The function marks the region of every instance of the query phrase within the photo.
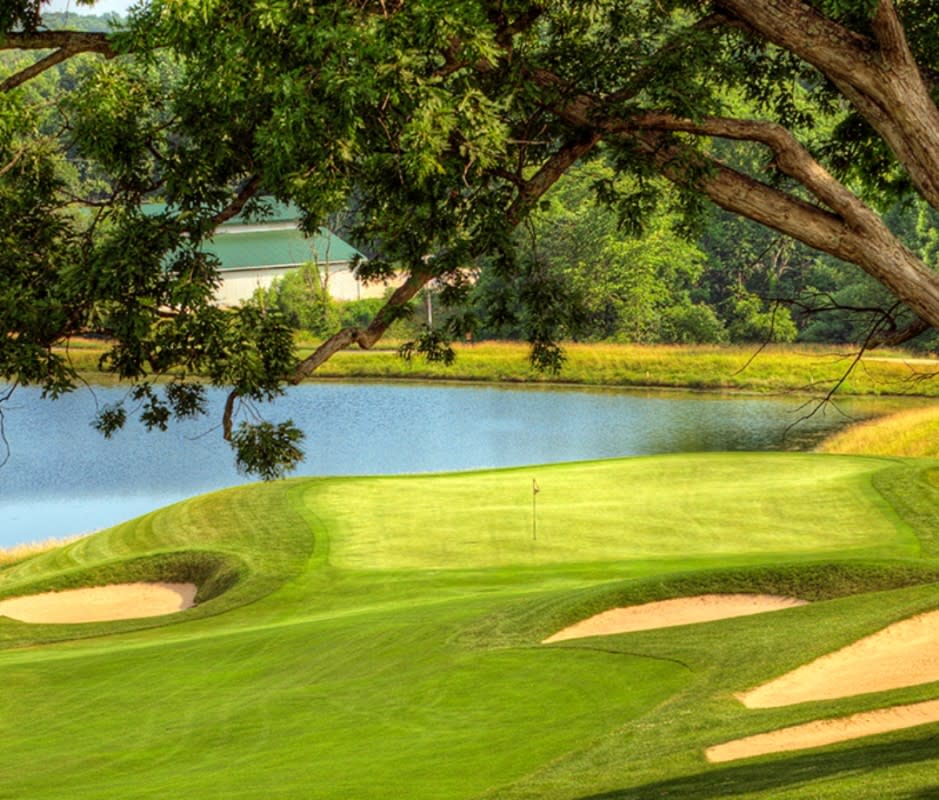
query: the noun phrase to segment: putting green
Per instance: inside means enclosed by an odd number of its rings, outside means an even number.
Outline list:
[[[812,760],[742,768],[707,763],[703,753],[711,745],[824,716],[798,706],[761,711],[746,710],[733,695],[895,622],[935,607],[939,566],[919,554],[939,525],[939,503],[923,501],[923,473],[935,463],[799,454],[713,454],[646,458],[436,476],[302,479],[235,489],[189,500],[0,571],[0,597],[119,581],[194,582],[201,588],[196,607],[170,617],[77,625],[33,625],[0,618],[0,679],[5,687],[0,752],[5,796],[44,798],[149,798],[168,796],[457,799],[482,798],[806,797],[863,797],[857,776],[876,763],[889,770],[898,796],[916,796],[933,784],[937,760],[929,726],[891,735],[874,756],[863,747],[819,755]],[[804,597],[813,603],[769,614],[543,646],[545,636],[605,608],[725,591]],[[867,699],[850,698],[823,706],[828,717],[873,709]],[[887,693],[899,703],[927,700],[928,686]],[[532,537],[532,479],[538,482],[536,539]]]
[[[337,566],[359,569],[435,569],[620,560],[625,559],[779,553],[785,555],[853,550],[916,553],[916,538],[870,485],[871,476],[884,468],[883,460],[845,459],[806,454],[699,454],[537,467],[481,473],[334,480],[311,484],[305,498],[307,507],[329,522],[330,562]],[[534,502],[535,528],[533,533],[532,480],[541,488]]]

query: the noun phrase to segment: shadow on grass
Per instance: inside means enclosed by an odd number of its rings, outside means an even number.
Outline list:
[[[578,800],[634,800],[663,797],[691,800],[755,795],[761,792],[772,798],[774,792],[820,781],[836,780],[840,777],[856,776],[886,768],[939,760],[939,733],[930,735],[835,751],[815,752],[722,768],[715,767],[699,773],[659,782],[582,797]],[[903,796],[915,800],[939,800],[939,772],[932,777],[921,781],[911,778],[911,786]]]

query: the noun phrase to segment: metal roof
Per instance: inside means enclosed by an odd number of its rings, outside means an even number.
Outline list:
[[[265,203],[272,213],[259,219],[246,220],[240,214],[222,224],[212,239],[204,245],[204,250],[215,255],[220,261],[222,271],[228,269],[263,268],[297,266],[307,262],[326,263],[348,263],[357,257],[365,258],[358,250],[325,228],[320,228],[316,235],[306,238],[297,227],[299,213],[295,206],[270,200]],[[165,212],[167,206],[161,202],[142,205],[143,213],[155,215]]]
[[[265,209],[265,213],[247,219],[242,212],[220,224],[222,228],[243,225],[262,225],[287,222],[296,224],[300,217],[299,209],[293,204],[277,202],[268,197],[261,197],[257,204]],[[145,215],[155,215],[163,213],[170,207],[165,203],[153,202],[141,204],[141,209]]]
[[[221,231],[202,248],[220,259],[222,270],[251,267],[258,268],[284,266],[295,266],[312,261],[321,264],[340,262],[348,263],[361,254],[354,247],[325,229],[321,229],[315,237],[306,238],[298,229],[259,230],[255,229],[246,232]]]

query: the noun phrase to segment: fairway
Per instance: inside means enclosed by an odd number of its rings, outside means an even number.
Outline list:
[[[939,762],[935,723],[814,748],[711,764],[705,753],[716,745],[792,726],[936,699],[935,682],[767,708],[748,708],[735,696],[896,623],[939,607],[939,506],[932,476],[939,462],[835,455],[750,453],[665,456],[440,475],[298,479],[229,490],[186,501],[0,570],[0,598],[105,584],[160,582],[199,585],[195,607],[165,616],[79,624],[31,624],[0,617],[0,678],[4,686],[1,797],[20,798],[434,798],[554,798],[561,800],[669,797],[857,798],[930,796]],[[684,597],[721,594],[775,596],[806,601],[770,613],[542,644],[552,634],[603,611]]]

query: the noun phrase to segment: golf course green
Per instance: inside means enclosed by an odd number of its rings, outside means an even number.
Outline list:
[[[29,624],[0,616],[0,682],[3,686],[0,798],[331,798],[615,800],[619,798],[930,798],[939,782],[939,722],[812,748],[712,763],[705,754],[714,745],[792,725],[936,699],[936,682],[769,708],[748,708],[735,696],[894,623],[939,608],[939,460],[797,453],[739,453],[659,456],[466,473],[385,477],[307,478],[247,486],[197,497],[0,569],[0,598],[127,582],[192,582],[200,588],[194,608],[158,617],[78,624]],[[810,602],[773,613],[543,644],[552,633],[601,611],[673,598],[725,593],[783,596]]]

